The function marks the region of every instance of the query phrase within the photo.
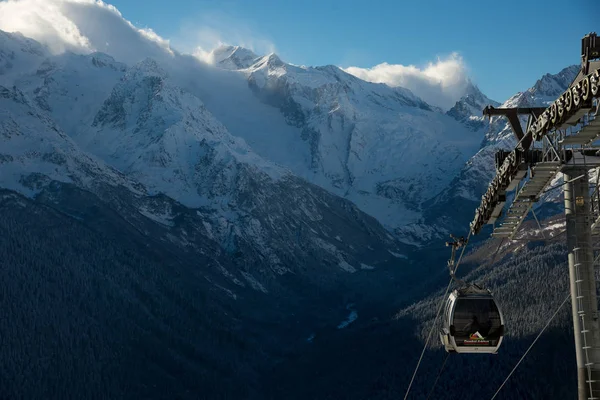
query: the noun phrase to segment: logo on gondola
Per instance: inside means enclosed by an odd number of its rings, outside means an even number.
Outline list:
[[[467,340],[464,340],[464,344],[469,345],[489,345],[489,340],[486,340],[478,331],[476,332],[471,334]]]

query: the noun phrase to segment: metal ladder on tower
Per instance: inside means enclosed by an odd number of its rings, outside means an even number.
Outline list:
[[[586,249],[581,247],[577,247],[574,249],[575,261],[575,265],[577,296],[577,312],[581,322],[582,348],[585,359],[585,365],[587,372],[587,377],[586,382],[589,386],[589,390],[590,396],[587,400],[596,400],[600,399],[600,390],[594,389],[594,383],[598,382],[595,377],[592,376],[592,368],[595,363],[590,361],[590,356],[589,351],[594,349],[589,344],[588,331],[586,328],[586,315],[583,303],[586,297],[584,293],[587,290],[581,287],[585,282],[580,271],[581,261],[580,263],[581,254],[585,254]]]
[[[594,337],[594,331],[597,331],[598,318],[597,305],[591,304],[597,301],[596,270],[599,266],[597,258],[600,249],[596,249],[595,243],[600,231],[598,224],[600,220],[600,188],[596,179],[596,184],[590,196],[588,205],[584,206],[584,197],[576,198],[575,202],[580,206],[575,208],[577,230],[590,230],[589,240],[579,241],[580,236],[576,234],[576,241],[573,250],[574,261],[576,309],[580,324],[581,347],[586,375],[585,383],[588,388],[587,400],[595,400],[600,399],[600,342],[598,337]],[[591,272],[585,265],[592,267]]]

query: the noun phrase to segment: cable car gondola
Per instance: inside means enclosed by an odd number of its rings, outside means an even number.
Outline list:
[[[466,353],[489,353],[496,354],[502,342],[504,333],[504,322],[502,314],[494,299],[493,295],[489,290],[480,288],[474,284],[454,291],[450,295],[446,303],[442,331],[440,335],[442,343],[447,352]]]
[[[447,246],[452,246],[452,255],[448,263],[451,277],[463,286],[459,289],[455,289],[449,296],[444,309],[443,327],[440,333],[440,339],[447,352],[456,353],[487,353],[496,354],[502,342],[504,334],[504,319],[491,291],[472,284],[468,284],[456,278],[454,263],[456,249],[465,246],[467,242],[464,238],[457,239],[451,235],[455,241],[446,243]]]

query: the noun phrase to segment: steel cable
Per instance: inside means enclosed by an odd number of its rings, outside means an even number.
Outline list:
[[[540,332],[532,343],[518,362],[490,400],[494,400],[503,387],[523,360],[545,330],[560,310],[570,297],[570,293],[561,304]]]
[[[426,341],[413,374],[406,393],[403,400],[406,400],[408,396],[416,375],[421,362],[434,330],[441,310],[443,306],[446,295],[452,283],[453,279],[451,278],[445,291],[440,301],[435,319],[430,330]],[[458,269],[464,253],[469,241],[472,231],[469,231],[466,241],[467,244],[463,247],[455,268],[454,273]]]

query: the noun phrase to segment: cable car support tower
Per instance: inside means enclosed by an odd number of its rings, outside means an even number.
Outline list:
[[[582,38],[581,69],[569,88],[547,108],[496,108],[489,106],[482,111],[486,117],[503,116],[507,118],[519,144],[510,152],[501,150],[496,153],[496,175],[486,191],[470,225],[471,233],[476,235],[485,224],[494,224],[492,236],[513,239],[526,216],[559,172],[563,174],[564,198],[570,286],[577,368],[578,400],[600,399],[600,325],[594,266],[600,261],[600,249],[593,247],[593,237],[600,233],[600,194],[598,184],[590,195],[589,182],[590,171],[595,169],[596,177],[600,166],[600,146],[594,144],[600,137],[600,40],[594,32]],[[500,222],[507,200],[507,193],[514,190],[514,199]],[[520,123],[527,116],[526,130]]]

